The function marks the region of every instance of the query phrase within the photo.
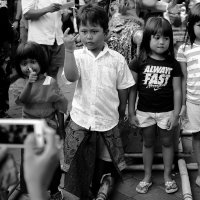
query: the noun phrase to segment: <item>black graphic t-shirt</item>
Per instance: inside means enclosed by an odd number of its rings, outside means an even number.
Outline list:
[[[142,63],[137,60],[133,60],[129,65],[130,69],[138,74],[138,100],[137,109],[141,111],[148,112],[166,112],[170,111],[174,109],[173,84],[173,77],[181,77],[182,74],[180,65],[175,59],[169,58],[165,60],[156,60],[148,57],[146,61]]]

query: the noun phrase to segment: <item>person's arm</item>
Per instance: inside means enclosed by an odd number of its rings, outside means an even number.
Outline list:
[[[75,42],[78,35],[74,36],[72,34],[68,34],[68,33],[70,29],[68,27],[64,33],[64,37],[65,53],[64,70],[65,77],[66,77],[68,81],[73,82],[77,81],[79,77],[78,67],[77,69],[74,53],[75,47]]]
[[[28,82],[27,82],[24,88],[19,96],[17,100],[18,101],[22,103],[25,103],[26,102],[28,97],[29,97],[31,91],[32,85],[32,83]]]
[[[168,11],[167,12],[175,14],[179,13],[180,11],[181,4],[177,4],[177,0],[173,0],[167,1],[168,0],[163,1],[153,0],[154,1],[143,0],[144,4],[143,2],[142,7],[144,7],[154,11],[164,12]]]
[[[138,121],[136,117],[135,108],[136,101],[137,95],[137,90],[138,74],[136,72],[132,71],[131,70],[134,79],[136,83],[135,85],[130,88],[128,100],[128,114],[129,122],[132,126],[137,127],[138,125]]]
[[[56,111],[56,114],[58,122],[58,131],[57,132],[61,139],[64,139],[65,135],[64,122],[64,113],[59,112],[61,111]]]
[[[42,16],[48,13],[52,13],[60,10],[62,5],[57,3],[54,3],[50,5],[41,9],[31,9],[25,13],[24,14],[25,19],[28,20],[36,20],[40,18]]]
[[[155,7],[156,4],[158,0],[141,0],[141,2],[142,6],[150,8],[148,7]]]
[[[174,98],[174,116],[178,117],[181,109],[182,96],[181,85],[181,77],[175,77],[173,78],[173,82]]]
[[[45,140],[46,142],[43,151],[40,153],[36,153],[36,143],[35,139],[34,134],[32,134],[28,135],[25,141],[24,166],[24,175],[28,191],[30,195],[31,200],[48,200],[49,198],[48,192],[48,188],[53,176],[54,172],[58,165],[59,161],[59,152],[58,139],[56,135],[54,130],[47,126],[45,126],[43,130],[44,130]]]
[[[21,0],[18,0],[17,5],[16,15],[13,23],[13,26],[16,30],[19,26],[19,25],[22,15],[22,11]]]
[[[125,116],[125,112],[127,104],[128,96],[128,89],[122,89],[124,90],[120,89],[122,90],[118,90],[119,102],[120,102],[119,105],[118,109],[119,113],[119,120],[123,120]]]
[[[173,115],[170,119],[168,123],[168,129],[166,130],[171,130],[173,128],[178,125],[179,113],[180,115],[181,107],[182,96],[181,87],[181,77],[173,77],[173,84],[174,100],[174,108]]]
[[[182,106],[180,115],[184,115],[183,116],[185,115],[186,105],[186,85],[187,81],[186,83],[187,79],[187,64],[184,62],[180,62],[180,64],[183,76],[182,77],[182,84],[181,82],[182,86]]]
[[[36,72],[35,72],[30,69],[31,71],[29,75],[29,78],[23,90],[19,96],[18,100],[23,103],[27,102],[27,100],[30,94],[33,83],[37,80],[37,76]]]

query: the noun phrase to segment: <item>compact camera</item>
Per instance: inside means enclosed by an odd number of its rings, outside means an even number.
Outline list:
[[[24,141],[28,134],[29,135],[30,133],[34,133],[36,139],[36,143],[37,147],[43,147],[44,143],[44,137],[43,130],[45,125],[45,121],[41,119],[0,119],[0,146],[6,146],[10,148],[24,148]]]

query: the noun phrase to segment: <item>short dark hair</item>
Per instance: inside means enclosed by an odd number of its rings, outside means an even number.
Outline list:
[[[83,25],[87,25],[87,23],[89,23],[95,25],[99,25],[103,28],[104,32],[106,32],[108,31],[108,27],[109,19],[108,15],[104,9],[96,4],[89,4],[85,5],[79,9],[77,17],[77,23],[79,28],[81,24]]]
[[[47,64],[48,64],[47,60],[47,56],[45,51],[44,50],[41,45],[35,42],[29,41],[30,42],[20,43],[16,51],[15,62],[15,67],[17,72],[20,77],[25,78],[24,75],[21,70],[20,63],[24,60],[29,58],[31,59],[35,59],[38,63],[40,67],[40,73],[43,74],[46,72],[47,68]]]
[[[170,38],[169,51],[166,53],[172,57],[174,57],[174,50],[173,37],[173,33],[171,23],[170,25],[169,21],[162,17],[150,17],[147,21],[144,28],[143,37],[140,48],[140,56],[139,56],[143,61],[146,60],[147,57],[150,52],[151,54],[150,44],[151,36],[154,35],[158,34],[158,33],[166,37],[168,37]]]
[[[186,44],[188,41],[189,39],[192,46],[196,38],[194,31],[194,27],[195,23],[200,21],[200,3],[197,3],[193,5],[188,14],[187,27],[186,31],[188,34],[186,40]]]

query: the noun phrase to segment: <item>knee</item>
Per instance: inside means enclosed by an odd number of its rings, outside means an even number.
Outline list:
[[[173,146],[173,142],[172,138],[164,138],[166,139],[162,139],[161,142],[161,143],[163,147],[168,148]]]
[[[155,140],[151,139],[153,140],[151,140],[147,139],[149,140],[144,140],[143,142],[143,146],[146,148],[152,148],[154,146],[155,142]]]
[[[200,132],[196,132],[192,134],[194,139],[197,140],[199,140],[200,142]]]

